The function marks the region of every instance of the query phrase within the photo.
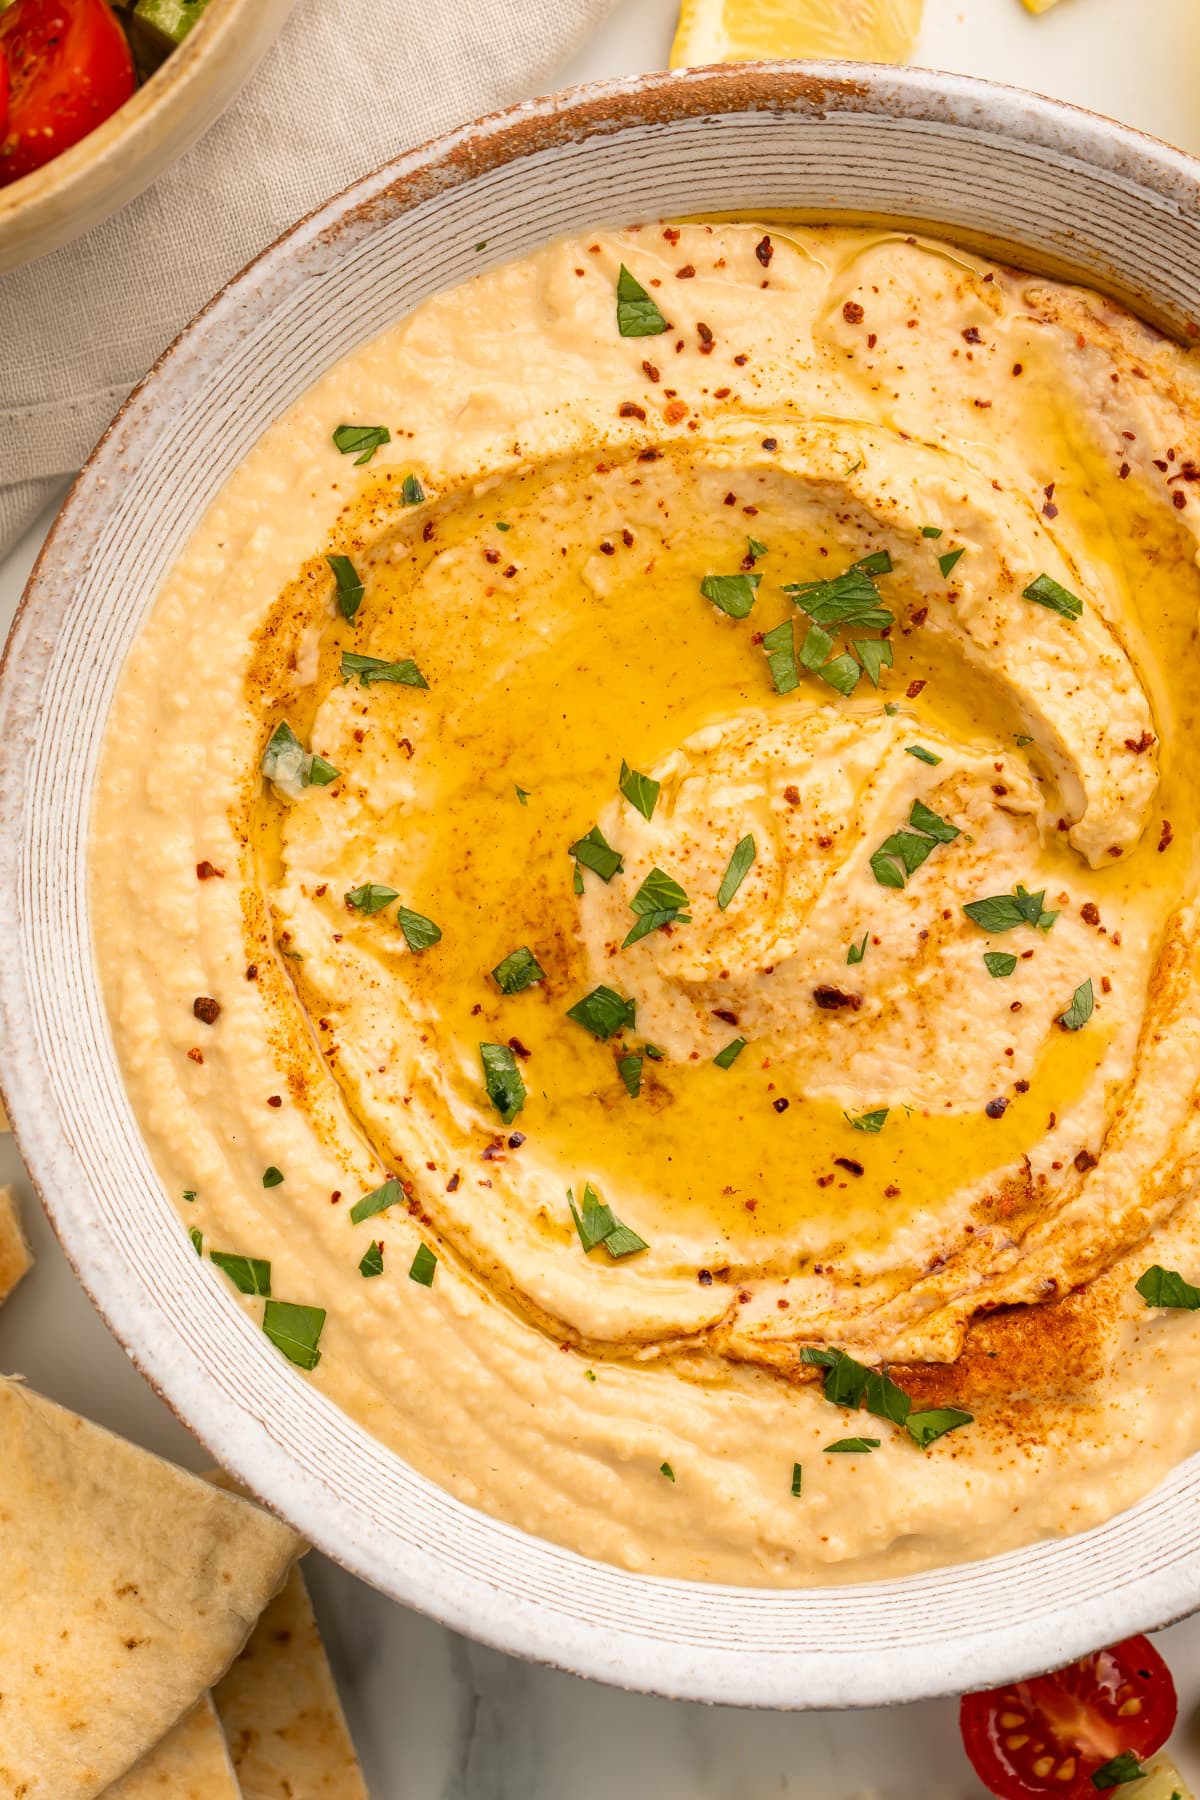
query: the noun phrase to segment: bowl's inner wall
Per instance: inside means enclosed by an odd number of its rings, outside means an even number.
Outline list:
[[[1200,1471],[1186,1466],[1138,1508],[1089,1535],[905,1582],[818,1591],[729,1590],[655,1581],[594,1564],[497,1523],[435,1491],[293,1374],[201,1269],[159,1188],[120,1082],[91,956],[86,873],[90,795],[108,707],[127,648],[165,573],[221,484],[265,428],[333,361],[435,292],[569,230],[668,215],[761,210],[830,219],[864,215],[997,247],[1012,261],[1107,287],[1180,336],[1200,306],[1196,175],[1187,162],[1068,110],[948,77],[862,71],[841,87],[787,73],[657,78],[637,85],[641,98],[587,109],[549,102],[427,153],[361,185],[357,209],[337,202],[252,269],[194,327],[124,413],[76,488],[13,634],[0,699],[0,924],[9,942],[0,976],[0,1030],[20,1054],[5,1073],[21,1143],[66,1245],[101,1309],[137,1360],[216,1453],[330,1552],[382,1589],[501,1646],[667,1694],[772,1706],[875,1704],[1026,1673],[1200,1602]],[[191,671],[180,680],[179,711],[204,703]]]

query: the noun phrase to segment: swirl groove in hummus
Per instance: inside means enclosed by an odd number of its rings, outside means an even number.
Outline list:
[[[107,744],[92,849],[97,946],[128,1084],[165,1180],[210,1248],[271,1260],[273,1294],[327,1311],[315,1380],[409,1459],[468,1501],[593,1554],[666,1574],[786,1584],[900,1573],[1095,1523],[1200,1445],[1200,1326],[1146,1307],[1132,1285],[1151,1263],[1200,1273],[1200,944],[1195,903],[1196,450],[1194,362],[1106,300],[895,233],[725,223],[655,227],[561,243],[440,297],[329,372],[267,435],[223,492],[170,578],[128,664]],[[895,1378],[919,1407],[972,1415],[927,1449],[887,1425],[872,1456],[824,1456],[859,1416],[825,1398],[811,1354],[835,1346]],[[670,329],[622,338],[613,299],[623,263],[645,284]],[[632,1235],[586,1253],[566,1198],[590,1189]],[[343,421],[387,423],[391,438],[360,468],[330,441]],[[259,774],[265,744],[284,719],[298,740],[276,782]],[[483,1077],[482,1044],[509,1069],[504,1119]],[[438,1257],[432,1284],[406,1278],[421,1243]],[[349,558],[351,590],[340,606],[329,558]],[[386,1208],[348,1212],[395,1177]],[[494,973],[521,950],[525,986]]]

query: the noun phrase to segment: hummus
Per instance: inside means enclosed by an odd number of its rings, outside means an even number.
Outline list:
[[[595,1557],[669,1576],[781,1585],[888,1577],[1091,1526],[1143,1494],[1200,1443],[1200,1323],[1187,1306],[1152,1306],[1135,1285],[1153,1267],[1199,1279],[1200,1024],[1195,733],[1199,382],[1192,357],[1105,299],[897,232],[736,223],[657,226],[560,242],[445,293],[329,371],[264,437],[221,492],[160,594],[125,668],[100,773],[91,855],[95,939],[119,1054],[146,1140],[215,1281],[343,1408],[459,1499]]]

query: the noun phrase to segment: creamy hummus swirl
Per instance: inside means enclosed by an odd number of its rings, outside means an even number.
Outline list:
[[[1200,1439],[1200,1412],[1154,1401],[1160,1360],[1134,1280],[1169,1255],[1192,1277],[1199,1142],[1195,774],[1186,755],[1198,601],[1189,436],[1198,398],[1190,359],[1099,299],[895,234],[689,225],[563,243],[439,299],[325,379],[256,449],[179,566],[130,664],[107,752],[93,857],[99,951],[129,1082],[169,1184],[198,1194],[187,1221],[286,1272],[330,1316],[318,1380],[423,1468],[491,1510],[600,1553],[672,1572],[772,1581],[889,1572],[1101,1516]],[[812,1458],[839,1430],[811,1356],[836,1347],[894,1375],[919,1404],[969,1407],[974,1419],[925,1454],[890,1438],[862,1479],[871,1527],[846,1525],[830,1458],[803,1524],[775,1513],[779,1432]],[[208,671],[217,744],[198,774],[190,725],[163,776],[138,770],[133,746],[166,732],[155,693],[183,620],[185,667]],[[614,312],[620,268],[633,269],[667,329],[623,339]],[[330,445],[336,425],[380,419],[392,436],[360,470]],[[663,1457],[694,1495],[663,1511]],[[419,1246],[437,1259],[432,1287],[403,1280]],[[203,992],[222,1009],[207,1037],[186,1008]],[[1192,1324],[1170,1320],[1175,1355],[1200,1360]],[[458,1467],[467,1420],[490,1476]],[[589,1205],[625,1234],[588,1240]],[[1031,1436],[1042,1448],[1018,1480],[1010,1458]],[[820,613],[857,581],[859,613]],[[1061,1508],[1032,1498],[1050,1467]],[[290,747],[259,768],[283,720]],[[287,1178],[258,1199],[267,1162]],[[346,1213],[386,1186],[386,1208]]]

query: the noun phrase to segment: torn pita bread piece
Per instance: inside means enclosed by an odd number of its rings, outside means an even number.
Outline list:
[[[0,1187],[0,1302],[4,1301],[32,1266],[33,1258],[21,1225],[15,1192],[10,1186]]]
[[[228,1494],[47,1401],[15,1381],[0,1380],[0,1796],[5,1800],[94,1800],[157,1744],[228,1668],[304,1545],[296,1534],[258,1506]]]
[[[369,1800],[301,1572],[296,1566],[280,1594],[270,1603],[240,1657],[214,1691],[214,1700],[224,1729],[244,1800]]]
[[[176,1725],[158,1745],[103,1794],[103,1800],[241,1800],[241,1792],[228,1751],[226,1740],[210,1696],[206,1697]]]

